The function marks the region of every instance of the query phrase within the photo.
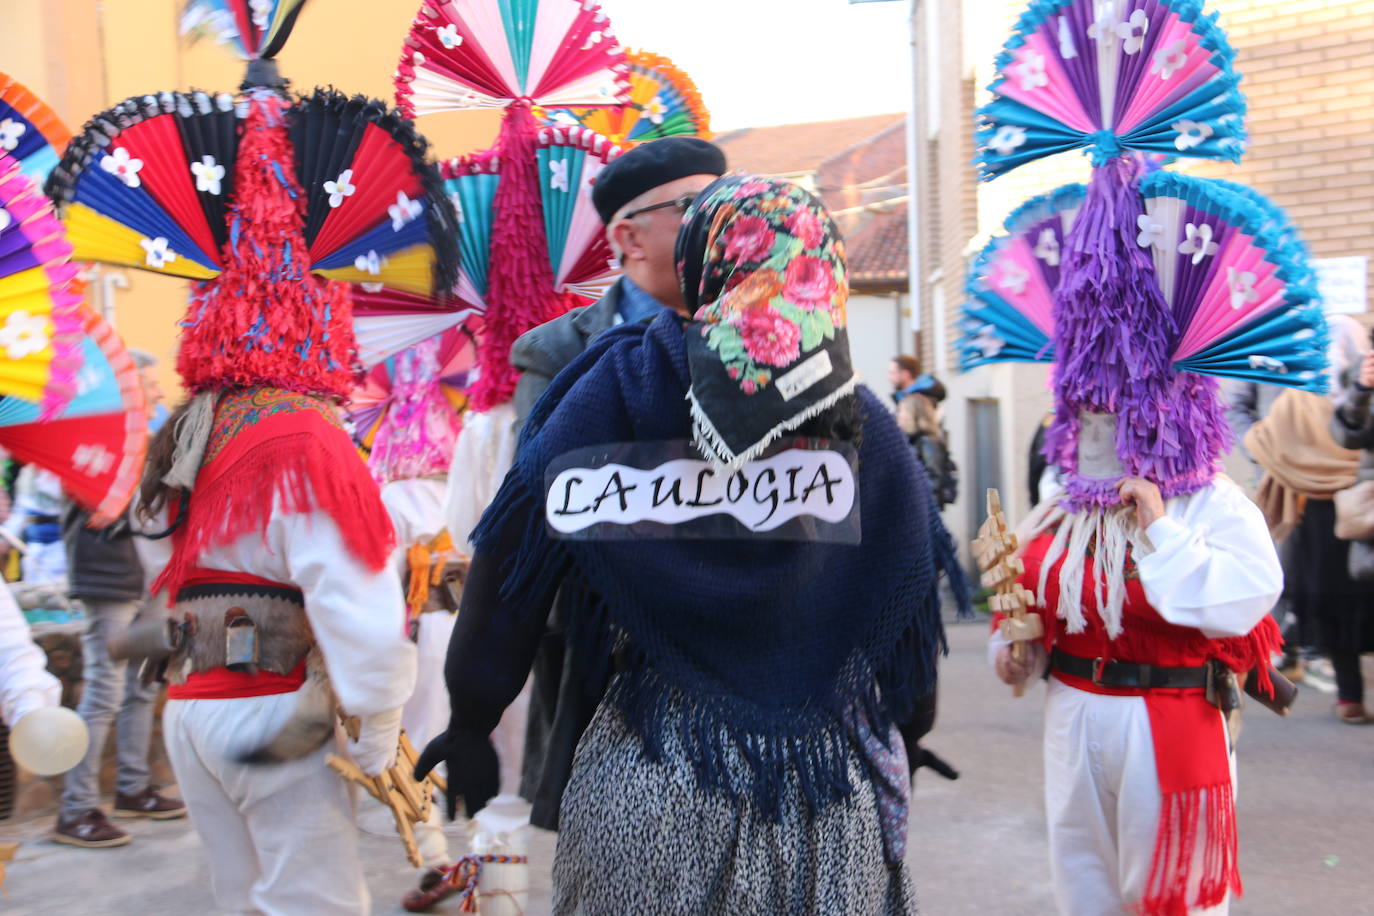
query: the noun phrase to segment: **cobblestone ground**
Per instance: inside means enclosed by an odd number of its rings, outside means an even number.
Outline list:
[[[942,668],[940,721],[928,745],[963,772],[957,783],[920,772],[912,815],[909,858],[924,913],[938,915],[1043,916],[1055,912],[1047,879],[1038,738],[1041,718],[1038,691],[1016,702],[985,667],[981,626],[951,627],[951,654]],[[1240,743],[1240,811],[1245,898],[1231,907],[1236,916],[1289,916],[1301,912],[1337,916],[1374,913],[1374,727],[1345,727],[1331,718],[1331,697],[1308,684],[1293,715],[1284,721],[1252,705]],[[165,915],[214,913],[201,844],[187,822],[133,822],[134,844],[120,849],[86,851],[45,841],[50,820],[21,824],[0,824],[0,842],[24,841],[11,867],[0,912],[20,916],[56,913]],[[387,814],[376,809],[360,814],[367,874],[377,914],[402,914],[398,900],[414,880],[395,838],[384,836]],[[532,875],[531,914],[548,913],[554,835],[537,830],[531,841]],[[461,825],[454,825],[453,849],[461,850]]]

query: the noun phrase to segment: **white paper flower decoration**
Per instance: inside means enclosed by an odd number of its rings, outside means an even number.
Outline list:
[[[1137,244],[1143,248],[1163,246],[1165,228],[1163,224],[1158,222],[1147,213],[1137,216],[1137,224],[1139,231],[1137,238]]]
[[[410,199],[403,191],[398,191],[395,204],[389,206],[387,212],[390,217],[393,231],[398,231],[406,225],[419,217],[423,212],[423,206],[419,201]]]
[[[1060,245],[1056,235],[1052,228],[1047,227],[1042,229],[1033,252],[1036,257],[1046,262],[1049,266],[1056,267],[1060,264]]]
[[[1214,132],[1211,124],[1184,119],[1170,125],[1171,129],[1179,133],[1174,142],[1176,148],[1180,151],[1185,151],[1200,145],[1210,137]]]
[[[0,345],[11,360],[18,360],[39,353],[47,347],[50,339],[48,331],[49,323],[47,318],[37,315],[33,315],[24,310],[15,310],[8,318],[3,328],[0,328]]]
[[[1157,51],[1153,57],[1150,72],[1160,74],[1161,79],[1167,80],[1187,63],[1187,40],[1179,39],[1168,46]]]
[[[1227,281],[1230,294],[1230,304],[1233,310],[1238,310],[1248,304],[1258,300],[1260,294],[1252,287],[1257,277],[1253,272],[1238,270],[1234,267],[1227,267]]]
[[[0,233],[12,225],[13,219],[7,210],[0,206]]]
[[[175,252],[169,249],[169,240],[164,237],[140,239],[140,245],[145,249],[145,259],[147,264],[156,269],[161,269],[167,264],[177,260]]]
[[[562,160],[551,160],[549,163],[551,173],[550,180],[550,188],[554,190],[559,190],[564,192],[568,192],[570,188],[569,182],[568,163]]]
[[[1009,155],[1026,142],[1026,131],[1021,127],[1014,125],[1002,125],[987,144],[1000,155],[1005,156]]]
[[[651,123],[657,125],[662,123],[666,114],[667,110],[666,106],[661,102],[658,96],[655,96],[645,108],[645,113]]]
[[[1191,255],[1191,264],[1197,266],[1205,257],[1213,255],[1218,251],[1218,245],[1213,239],[1213,228],[1208,224],[1196,225],[1188,222],[1185,226],[1185,240],[1179,244],[1178,249],[1179,254]]]
[[[1019,80],[1020,88],[1024,91],[1031,91],[1048,85],[1049,81],[1045,66],[1045,60],[1044,56],[1032,50],[1028,50],[1017,64],[1012,68]]]
[[[329,203],[332,209],[339,207],[347,197],[352,196],[357,188],[351,183],[352,175],[352,169],[345,169],[334,181],[325,181],[323,185],[324,189],[329,195]]]
[[[997,283],[999,289],[1006,290],[1018,296],[1024,293],[1030,277],[1029,273],[1018,265],[1009,262],[1003,268],[1001,276]]]
[[[1138,53],[1143,47],[1145,36],[1149,28],[1149,18],[1143,9],[1136,9],[1126,21],[1117,23],[1115,30],[1118,37],[1122,39],[1124,53],[1131,55]]]
[[[27,130],[27,124],[19,120],[7,118],[0,120],[0,149],[7,151],[15,150],[20,140]]]
[[[461,45],[463,40],[457,29],[456,24],[450,23],[436,29],[434,34],[444,48],[451,50]]]
[[[72,463],[75,468],[88,476],[97,477],[107,472],[114,464],[115,456],[99,443],[79,445],[73,452]]]
[[[104,170],[116,176],[129,188],[140,188],[141,180],[138,174],[144,164],[142,160],[131,157],[127,149],[123,147],[115,147],[101,159],[101,165]]]
[[[381,274],[382,260],[375,250],[369,250],[366,254],[357,256],[354,261],[354,265],[357,270],[373,275]]]
[[[197,191],[208,193],[217,196],[222,193],[222,180],[226,173],[225,167],[217,163],[214,157],[210,155],[204,155],[199,162],[191,162],[190,169],[195,177]]]

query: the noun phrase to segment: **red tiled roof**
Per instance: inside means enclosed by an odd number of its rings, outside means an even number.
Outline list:
[[[905,286],[908,274],[908,227],[906,206],[900,204],[888,211],[866,214],[854,229],[847,233],[845,239],[850,283],[854,286]]]
[[[905,115],[898,113],[768,127],[744,128],[718,134],[713,141],[725,151],[729,168],[767,175],[795,175],[815,172],[824,161],[865,141],[904,119]]]

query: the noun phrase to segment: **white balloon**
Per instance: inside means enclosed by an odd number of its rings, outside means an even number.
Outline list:
[[[67,708],[58,706],[35,709],[23,716],[11,729],[9,747],[14,760],[24,769],[41,776],[51,776],[65,773],[83,759],[89,745],[89,734],[85,723],[77,713]]]

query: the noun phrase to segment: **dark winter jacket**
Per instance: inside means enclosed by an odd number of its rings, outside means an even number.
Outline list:
[[[144,596],[144,573],[127,519],[122,518],[106,528],[98,530],[88,528],[89,514],[74,504],[66,507],[61,520],[62,536],[66,548],[68,563],[69,595],[77,599],[107,601],[138,601]]]

